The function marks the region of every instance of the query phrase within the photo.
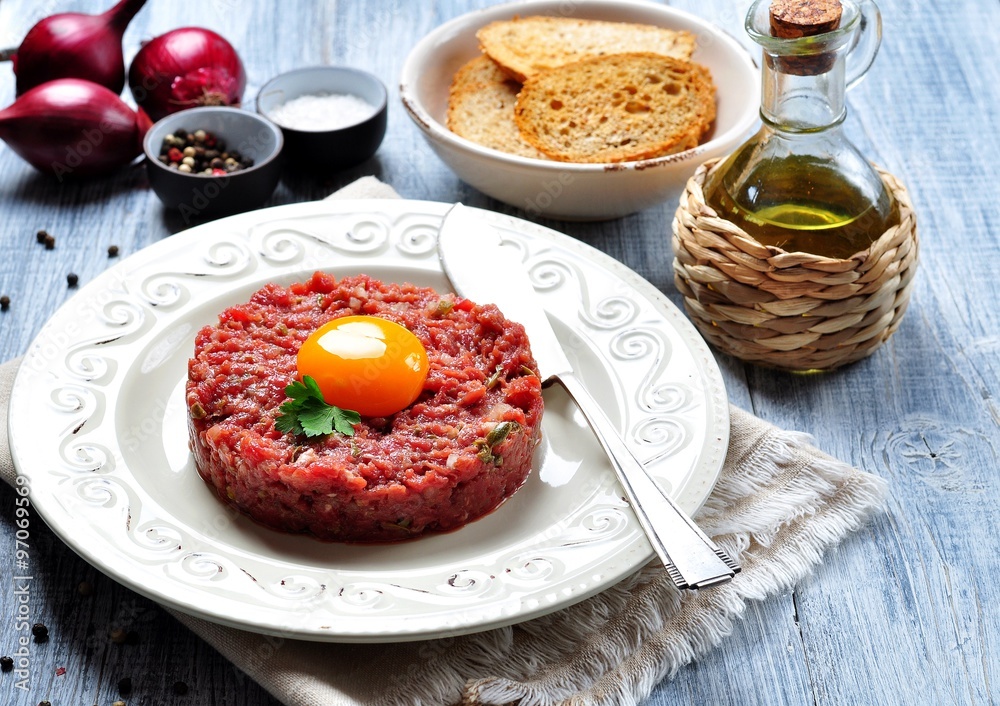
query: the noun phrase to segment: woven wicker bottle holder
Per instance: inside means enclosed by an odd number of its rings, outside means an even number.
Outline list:
[[[898,204],[900,220],[869,247],[848,259],[834,259],[762,245],[736,225],[720,217],[706,204],[702,188],[709,172],[719,159],[704,163],[688,181],[673,223],[673,240],[675,284],[684,297],[687,312],[706,339],[718,349],[749,362],[792,370],[829,370],[867,357],[896,330],[907,306],[917,263],[918,241],[915,216],[906,188],[892,175],[879,169],[883,181]]]

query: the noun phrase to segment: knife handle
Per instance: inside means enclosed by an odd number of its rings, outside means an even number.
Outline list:
[[[580,380],[570,373],[555,376],[581,409],[610,460],[631,506],[651,545],[677,587],[683,589],[702,588],[728,582],[741,569],[736,561],[709,539],[685,513],[668,497],[663,493],[645,470],[642,464],[627,447],[619,432]]]

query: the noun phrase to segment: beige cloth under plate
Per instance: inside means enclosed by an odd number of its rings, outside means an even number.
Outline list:
[[[824,552],[862,525],[884,503],[885,485],[880,478],[857,470],[812,448],[805,435],[781,430],[733,406],[728,455],[717,486],[696,520],[726,550],[738,555],[744,571],[726,586],[681,595],[660,568],[651,566],[598,595],[556,613],[521,624],[467,636],[418,642],[370,645],[321,644],[257,635],[173,613],[177,618],[288,706],[336,706],[488,704],[610,706],[634,705],[650,693],[655,684],[714,647],[730,633],[733,621],[743,614],[750,600],[762,600],[793,587],[820,562]],[[7,435],[7,402],[18,360],[0,366],[0,478],[13,484],[15,476]],[[398,197],[390,187],[369,176],[345,187],[330,198]]]

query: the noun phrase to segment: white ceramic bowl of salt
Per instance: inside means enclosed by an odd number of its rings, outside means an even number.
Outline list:
[[[376,152],[384,137],[387,123],[387,90],[380,80],[368,72],[346,67],[318,66],[298,69],[278,75],[263,86],[256,99],[257,111],[281,127],[285,142],[284,157],[294,168],[320,174],[337,172],[365,161]]]

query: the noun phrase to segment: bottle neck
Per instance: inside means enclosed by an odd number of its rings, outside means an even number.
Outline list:
[[[845,95],[846,91],[845,62],[842,56],[831,55],[827,69],[816,73],[797,73],[795,63],[798,57],[778,56],[765,52],[763,58],[761,112],[762,121],[774,130],[794,133],[822,131],[841,124],[846,116]]]

